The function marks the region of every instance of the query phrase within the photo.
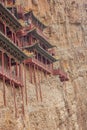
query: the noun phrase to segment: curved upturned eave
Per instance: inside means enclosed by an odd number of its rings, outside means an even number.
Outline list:
[[[35,28],[27,32],[27,35],[30,34],[30,33],[41,41],[42,41],[43,44],[47,46],[47,48],[53,48],[54,46],[47,41],[48,40],[41,35],[43,34],[39,34],[41,33]]]
[[[14,57],[16,57],[14,58],[21,62],[26,59],[28,58],[30,58],[21,51],[23,50],[21,50],[8,38],[1,32],[0,33],[0,47],[4,49],[6,51],[11,55]]]
[[[15,29],[16,31],[22,28],[22,26],[14,15],[6,8],[0,3],[0,13],[4,14],[6,18],[8,18],[9,23],[14,26],[15,26]],[[1,16],[0,15],[0,17],[1,17]]]
[[[46,58],[53,62],[59,61],[51,55],[45,50],[37,43],[36,44],[29,46],[24,47],[25,50],[26,48],[29,52],[31,49],[31,51],[35,49],[42,55]]]
[[[28,11],[30,12],[27,12],[23,15],[27,16],[25,17],[32,16],[34,20],[35,18],[36,22],[37,20],[38,22],[42,27],[43,25],[44,30],[47,26],[40,21],[34,14],[33,11]]]

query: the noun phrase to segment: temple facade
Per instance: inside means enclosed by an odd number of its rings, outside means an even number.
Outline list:
[[[57,60],[55,57],[55,46],[54,46],[49,42],[47,37],[44,35],[43,30],[47,27],[39,20],[38,20],[32,11],[30,11],[26,13],[22,11],[20,6],[20,10],[15,4],[15,0],[0,0],[0,60],[0,77],[3,81],[4,97],[4,105],[6,105],[5,87],[5,83],[8,83],[13,86],[14,90],[15,113],[16,117],[17,115],[16,109],[15,94],[15,87],[20,87],[23,92],[22,88],[25,86],[26,89],[26,74],[24,70],[23,69],[24,67],[28,67],[29,68],[30,78],[30,82],[35,84],[36,88],[35,87],[36,93],[36,97],[38,101],[38,93],[39,93],[41,101],[42,101],[42,94],[40,82],[39,78],[38,76],[38,81],[36,72],[38,72],[38,71],[44,74],[45,77],[47,77],[47,75],[59,75],[59,77],[62,82],[68,80],[67,74],[63,72],[58,68],[57,70],[54,70],[53,65],[53,63],[57,61]],[[22,21],[21,20],[24,22],[24,26],[18,21]],[[27,94],[26,97],[27,99]],[[25,78],[25,82],[24,80]]]

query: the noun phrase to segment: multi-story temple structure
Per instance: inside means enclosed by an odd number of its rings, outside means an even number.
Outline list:
[[[16,110],[15,93],[15,87],[20,87],[22,91],[23,85],[24,87],[23,78],[23,71],[22,73],[23,69],[22,68],[23,64],[22,64],[24,60],[28,58],[29,57],[25,54],[23,52],[20,48],[20,44],[21,45],[19,40],[16,35],[16,32],[23,27],[21,25],[18,21],[11,13],[12,12],[10,12],[3,6],[4,5],[0,3],[0,77],[3,81],[3,93],[4,101],[4,105],[6,105],[6,96],[5,87],[5,83],[8,83],[13,87],[14,91],[14,96],[15,108],[15,112]],[[16,112],[15,113],[16,116]]]
[[[38,92],[39,94],[42,102],[42,95],[40,81],[38,80],[37,82],[36,74],[36,70],[43,72],[45,76],[50,75],[48,74],[59,75],[60,80],[63,82],[68,80],[67,75],[59,69],[58,70],[54,70],[53,67],[53,63],[57,61],[54,56],[55,56],[54,46],[49,43],[47,38],[46,37],[43,33],[43,31],[46,27],[45,25],[36,18],[32,11],[25,13],[21,13],[15,5],[15,0],[0,0],[0,60],[0,77],[3,81],[4,95],[4,105],[6,105],[5,88],[5,82],[6,82],[12,85],[15,90],[15,86],[16,87],[21,87],[21,89],[24,85],[26,88],[26,80],[23,84],[23,79],[25,74],[21,71],[23,71],[22,67],[24,66],[22,65],[29,66],[30,80],[31,83],[33,83],[33,79],[36,87],[36,96],[38,101]],[[20,19],[24,20],[25,26],[20,25],[22,24],[17,20],[21,20]],[[15,100],[15,91],[14,92],[14,102]],[[15,112],[16,110],[16,101],[15,103]],[[27,91],[26,89],[26,93],[27,95]],[[29,56],[32,55],[32,57]]]

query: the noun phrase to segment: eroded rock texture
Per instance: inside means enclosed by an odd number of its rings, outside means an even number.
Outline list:
[[[57,46],[56,51],[56,57],[60,59],[60,61],[55,64],[55,68],[59,67],[63,69],[67,72],[69,77],[69,81],[64,83],[60,83],[59,77],[48,77],[48,80],[44,79],[42,83],[41,83],[43,95],[43,102],[38,102],[36,101],[35,90],[35,86],[29,83],[29,75],[28,70],[26,67],[27,73],[27,87],[28,103],[27,107],[25,104],[25,117],[23,117],[21,113],[22,113],[22,104],[19,99],[20,98],[21,98],[19,89],[16,90],[17,98],[17,103],[19,108],[18,111],[18,115],[17,119],[14,118],[14,114],[13,110],[14,107],[11,86],[6,86],[7,98],[7,107],[3,107],[2,90],[2,83],[1,81],[0,90],[0,130],[87,130],[87,0],[26,0],[26,2],[23,0],[19,1],[18,0],[18,5],[21,1],[26,10],[32,9],[37,16],[40,20],[48,25],[48,27],[44,32],[49,38],[51,43]]]

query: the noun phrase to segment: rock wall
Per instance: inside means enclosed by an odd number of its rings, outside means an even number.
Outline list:
[[[23,116],[22,111],[22,107],[21,95],[21,91],[20,89],[16,89],[16,98],[18,106],[18,116],[19,117],[15,118],[14,114],[14,109],[13,94],[12,87],[8,85],[6,85],[6,89],[7,105],[8,106],[4,107],[3,102],[3,88],[2,81],[0,81],[0,130],[56,130],[87,130],[87,79],[87,40],[86,42],[87,36],[87,1],[85,0],[30,0],[26,0],[26,2],[23,0],[18,0],[17,4],[22,4],[25,9],[25,11],[32,10],[33,10],[37,17],[49,27],[43,32],[49,37],[50,42],[55,45],[56,45],[56,57],[60,59],[54,66],[55,68],[59,67],[63,69],[67,72],[69,77],[69,81],[64,83],[61,83],[58,76],[54,77],[52,76],[48,76],[47,79],[43,77],[43,81],[41,83],[43,101],[41,102],[39,97],[39,101],[36,100],[35,85],[32,85],[29,81],[29,71],[27,67],[26,68],[27,74],[26,78],[26,82],[28,101],[28,105],[25,104],[25,116]],[[24,99],[26,99],[25,94],[25,88],[23,88],[24,90]],[[40,74],[39,75],[41,78]]]

